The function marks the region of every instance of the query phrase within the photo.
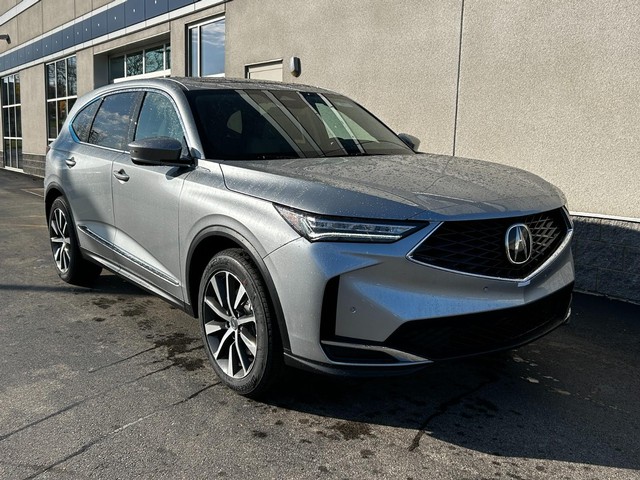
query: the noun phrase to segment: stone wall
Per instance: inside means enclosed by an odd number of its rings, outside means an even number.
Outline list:
[[[574,232],[573,251],[576,268],[576,289],[581,291],[595,293],[640,303],[640,222],[588,216],[574,215],[573,219],[575,227]]]
[[[28,174],[41,177],[44,177],[45,171],[45,157],[42,155],[27,154],[25,153],[22,160],[22,167],[25,174]]]

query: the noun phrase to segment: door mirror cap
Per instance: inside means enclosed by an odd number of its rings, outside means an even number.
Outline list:
[[[418,152],[417,151],[420,145],[420,139],[416,137],[409,134],[403,133],[401,133],[397,135],[402,141],[414,151]]]
[[[178,140],[168,137],[153,137],[134,141],[128,144],[131,159],[134,164],[143,165],[168,166],[187,166],[192,164],[192,160],[181,156],[182,152],[182,144]]]

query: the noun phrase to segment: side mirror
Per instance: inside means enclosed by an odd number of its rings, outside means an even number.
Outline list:
[[[168,137],[154,137],[139,140],[132,142],[128,145],[132,162],[139,165],[172,166],[188,166],[192,164],[191,159],[182,157],[182,144],[178,140]]]
[[[401,133],[397,135],[402,141],[414,151],[417,151],[420,145],[420,139],[414,136],[405,133]]]

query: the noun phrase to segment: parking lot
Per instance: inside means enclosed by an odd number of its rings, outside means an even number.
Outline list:
[[[106,272],[91,290],[67,285],[57,277],[50,255],[43,208],[42,180],[0,169],[0,478],[222,478],[295,479],[299,478],[488,479],[640,479],[640,307],[576,293],[571,323],[537,342],[513,352],[483,358],[434,365],[413,376],[360,380],[335,379],[293,371],[271,396],[260,402],[242,398],[219,385],[203,350],[197,321],[167,304]]]

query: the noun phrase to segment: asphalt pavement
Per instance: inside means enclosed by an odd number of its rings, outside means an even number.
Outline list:
[[[41,179],[0,169],[0,479],[168,478],[318,479],[640,479],[640,306],[576,293],[571,323],[519,350],[484,358],[433,365],[415,375],[380,379],[346,380],[293,372],[264,402],[245,399],[220,385],[205,356],[196,320],[107,272],[89,289],[67,285],[57,277],[51,256],[44,216]]]

